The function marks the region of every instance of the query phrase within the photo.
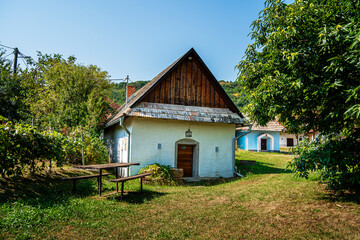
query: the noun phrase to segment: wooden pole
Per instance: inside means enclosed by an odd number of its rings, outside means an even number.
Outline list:
[[[14,62],[13,69],[13,73],[15,76],[17,69],[17,63],[19,51],[18,48],[14,48]]]

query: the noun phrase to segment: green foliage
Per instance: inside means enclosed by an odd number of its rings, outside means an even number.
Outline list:
[[[67,135],[62,134],[58,132],[49,130],[41,132],[35,127],[25,124],[15,124],[0,116],[0,145],[0,171],[3,176],[21,175],[26,168],[30,168],[32,172],[43,167],[46,160],[54,161],[59,166],[65,163],[81,164],[82,155],[81,150],[84,146],[84,154],[86,163],[103,163],[108,161],[107,149],[105,143],[97,137],[83,130],[83,142],[81,139],[81,133],[79,129]],[[40,162],[44,163],[41,165],[37,164]]]
[[[310,171],[315,171],[319,173],[321,177],[321,180],[327,183],[329,188],[338,191],[350,190],[360,193],[360,157],[359,152],[360,146],[360,142],[358,142],[356,137],[352,136],[344,139],[334,139],[314,142],[306,139],[292,150],[292,152],[296,157],[290,162],[289,166],[298,176],[308,178]]]
[[[248,90],[248,98],[250,103],[247,108],[250,117],[263,125],[278,116],[283,124],[290,130],[294,132],[306,132],[311,129],[330,134],[337,134],[345,129],[350,130],[360,123],[360,107],[359,103],[360,83],[360,33],[358,25],[360,20],[359,9],[359,2],[347,0],[318,1],[320,0],[298,1],[291,4],[286,4],[282,1],[266,0],[266,8],[259,14],[259,19],[253,22],[251,36],[254,41],[246,50],[245,59],[237,66],[240,72],[238,81],[242,87]]]
[[[75,63],[76,59],[70,56],[66,61],[60,54],[48,55],[39,53],[37,62],[33,62],[32,68],[23,72],[23,77],[26,81],[28,91],[27,94],[27,102],[32,114],[35,118],[37,125],[44,128],[51,127],[57,130],[66,127],[74,128],[81,125],[90,127],[100,129],[111,109],[106,100],[110,93],[110,83],[106,78],[108,77],[106,72],[93,65],[85,66]]]
[[[112,85],[110,97],[111,100],[120,105],[121,105],[125,102],[126,96],[126,83],[124,82],[120,82],[122,83],[113,83]],[[148,81],[137,81],[133,83],[129,83],[129,85],[134,86],[136,91],[138,90],[148,83]]]
[[[171,182],[172,181],[173,181],[170,170],[172,166],[168,165],[164,165],[157,163],[153,163],[155,164],[147,165],[140,169],[139,174],[147,172],[151,172],[153,174],[149,177],[153,179],[159,178],[162,178],[167,180]]]
[[[238,81],[242,88],[247,90],[247,97],[249,103],[246,109],[250,118],[263,125],[277,116],[290,132],[297,133],[305,133],[311,130],[318,131],[330,139],[328,143],[321,147],[314,148],[310,147],[303,151],[298,152],[300,159],[306,159],[313,164],[331,169],[331,161],[320,162],[329,154],[321,151],[334,150],[331,146],[336,147],[339,160],[343,156],[342,161],[348,161],[344,166],[355,166],[357,159],[346,156],[359,151],[355,142],[357,138],[354,134],[354,129],[360,126],[360,29],[358,25],[360,21],[360,2],[349,0],[336,0],[322,1],[318,0],[296,1],[290,4],[286,4],[279,0],[267,0],[264,9],[257,20],[253,22],[251,36],[254,41],[246,50],[245,57],[238,65],[239,73]],[[345,148],[349,153],[339,150],[344,141],[332,140],[339,134],[346,138],[349,145]],[[325,174],[323,178],[328,178],[331,186],[334,174]],[[341,169],[341,174],[352,174],[351,169]],[[339,181],[343,181],[340,185],[344,187],[347,180],[343,177],[338,177]],[[305,164],[307,170],[313,169],[312,165]],[[332,152],[329,156],[333,157]]]
[[[222,87],[225,91],[230,97],[237,107],[242,111],[242,110],[248,103],[246,98],[246,94],[244,94],[244,91],[238,82],[233,82],[221,80],[219,82]]]
[[[23,116],[25,109],[24,103],[25,93],[25,89],[22,84],[22,80],[21,76],[13,75],[10,62],[3,57],[6,52],[0,51],[0,115],[5,116],[10,119],[19,120],[17,119],[22,119],[25,117]]]

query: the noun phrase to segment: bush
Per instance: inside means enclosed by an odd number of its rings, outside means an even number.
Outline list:
[[[150,173],[151,171],[152,175],[148,177],[150,180],[155,182],[158,180],[167,180],[163,182],[166,182],[173,183],[173,179],[170,171],[171,167],[170,165],[164,165],[157,163],[154,164],[145,166],[144,167],[140,169],[139,174],[144,173]]]
[[[359,136],[356,134],[352,134],[346,138],[336,138],[313,142],[307,139],[293,149],[292,152],[295,156],[293,160],[288,166],[300,177],[308,178],[310,172],[315,171],[320,174],[321,181],[326,183],[330,189],[340,192],[348,191],[360,193],[360,147]]]
[[[105,143],[97,137],[90,134],[84,131],[82,143],[81,138],[81,131],[75,131],[67,135],[62,134],[58,132],[49,130],[45,131],[40,131],[28,124],[15,124],[0,115],[0,170],[2,177],[14,175],[20,175],[26,167],[30,167],[32,172],[44,166],[46,160],[54,161],[58,167],[66,163],[80,164],[82,158],[81,149],[84,144],[85,163],[102,163],[108,161],[108,156]],[[39,161],[44,164],[38,166]]]

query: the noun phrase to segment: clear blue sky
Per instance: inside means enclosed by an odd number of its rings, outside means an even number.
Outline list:
[[[197,51],[217,79],[231,81],[235,80],[238,72],[233,68],[241,59],[250,40],[248,36],[251,22],[256,20],[259,12],[264,8],[264,0],[178,0],[106,1],[64,0],[60,1],[36,0],[29,1],[21,0],[14,1],[0,0],[0,43],[6,45],[19,48],[20,52],[36,58],[36,50],[45,53],[59,53],[66,57],[73,55],[77,58],[78,62],[86,65],[93,64],[108,72],[111,78],[123,78],[129,74],[132,81],[151,79],[192,47]]]

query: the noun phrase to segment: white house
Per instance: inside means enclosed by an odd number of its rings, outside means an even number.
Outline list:
[[[108,122],[104,130],[104,136],[108,139],[110,156],[114,162],[138,162],[141,166],[131,166],[130,175],[136,174],[141,167],[154,163],[159,163],[184,169],[184,176],[189,178],[210,177],[231,177],[234,173],[234,148],[235,124],[243,124],[246,120],[193,48],[190,50],[168,67],[142,88],[135,92]]]

